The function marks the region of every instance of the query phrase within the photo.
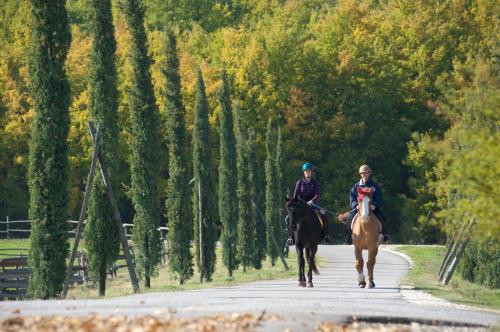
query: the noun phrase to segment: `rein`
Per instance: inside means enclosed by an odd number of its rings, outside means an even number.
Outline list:
[[[330,211],[327,209],[315,204],[313,204],[310,206],[321,210],[332,215],[337,215],[334,212]],[[307,201],[304,200],[300,198],[296,198],[300,201],[306,204],[307,204]]]

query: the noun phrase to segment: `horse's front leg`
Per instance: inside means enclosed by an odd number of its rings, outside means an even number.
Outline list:
[[[362,253],[362,249],[356,246],[355,247],[355,254],[356,264],[355,266],[358,273],[358,285],[361,289],[366,287],[365,277],[363,273],[363,267],[364,263]]]
[[[305,272],[305,268],[304,251],[303,247],[300,247],[296,245],[296,249],[298,265],[299,269],[298,274],[299,280],[298,278],[299,283],[298,286],[305,287],[306,285]]]
[[[315,264],[315,255],[317,251],[317,246],[313,246],[309,249],[306,249],[306,254],[308,261],[308,268],[309,266],[308,273],[308,278],[307,287],[311,287],[310,288],[314,287],[312,280],[312,274],[314,270],[316,274],[317,272],[317,268]]]
[[[376,245],[375,247],[370,249],[368,252],[368,259],[367,263],[368,275],[368,287],[370,288],[374,288],[375,284],[373,278],[373,274],[374,266],[376,262],[376,256],[378,252],[378,248]]]

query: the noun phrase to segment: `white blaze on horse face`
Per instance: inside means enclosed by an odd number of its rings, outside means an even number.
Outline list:
[[[364,222],[368,221],[370,209],[369,211],[369,205],[370,199],[366,196],[364,196],[362,200],[361,211],[361,215],[362,219]]]

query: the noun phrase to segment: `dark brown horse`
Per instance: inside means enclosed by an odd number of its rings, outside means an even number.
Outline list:
[[[296,199],[288,199],[287,197],[285,205],[288,213],[290,223],[294,229],[293,233],[295,241],[295,245],[298,258],[299,272],[299,286],[306,287],[305,268],[305,259],[307,259],[309,269],[308,272],[307,287],[313,287],[312,276],[313,271],[317,276],[319,273],[315,261],[315,256],[318,248],[318,244],[323,240],[321,223],[317,214],[313,209],[303,201]],[[304,250],[305,248],[305,257],[304,259]]]

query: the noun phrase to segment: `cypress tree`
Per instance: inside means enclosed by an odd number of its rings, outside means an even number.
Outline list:
[[[286,194],[286,181],[285,176],[286,158],[285,151],[283,143],[282,130],[279,126],[277,133],[276,157],[277,184],[278,192],[278,199],[283,199]]]
[[[29,165],[30,215],[32,221],[31,246],[29,262],[32,271],[29,281],[29,293],[32,297],[41,298],[55,297],[61,292],[65,276],[66,262],[69,247],[67,242],[68,160],[67,138],[69,129],[69,119],[70,89],[64,66],[71,39],[64,0],[31,0],[32,32],[29,62],[30,66],[31,92],[35,114],[31,139]]]
[[[249,131],[247,143],[248,155],[248,173],[250,197],[257,206],[262,211],[261,203],[262,189],[262,183],[260,173],[257,168],[258,163],[256,153],[255,135],[254,131]],[[255,230],[252,235],[254,236],[252,243],[252,266],[256,269],[262,269],[262,260],[264,260],[266,255],[266,230],[265,225],[263,225],[259,215],[252,203],[251,208],[253,223]]]
[[[277,137],[276,165],[276,179],[277,183],[276,198],[277,205],[276,209],[277,215],[277,228],[276,239],[279,244],[285,243],[286,235],[286,229],[284,220],[285,218],[284,199],[286,195],[285,169],[286,165],[286,159],[281,127],[279,127]],[[286,246],[287,254],[288,252],[288,246]]]
[[[208,118],[208,105],[202,73],[200,68],[197,69],[197,88],[194,109],[193,152],[194,189],[193,193],[194,231],[195,255],[198,268],[201,266],[200,257],[200,232],[199,189],[201,186],[202,198],[202,214],[203,218],[202,222],[203,242],[203,265],[201,278],[210,281],[215,268],[216,256],[215,252],[217,237],[217,206],[215,193],[216,191],[212,169],[210,134],[210,128]]]
[[[252,193],[250,186],[250,171],[249,148],[246,130],[242,125],[239,104],[235,102],[234,107],[234,114],[236,135],[237,165],[237,174],[238,220],[237,228],[238,232],[237,257],[243,268],[243,272],[246,272],[247,268],[251,266],[253,262],[253,254],[256,248],[255,243],[256,237],[254,208],[251,203]]]
[[[276,166],[276,144],[275,125],[273,120],[269,119],[267,127],[266,140],[266,158],[265,162],[266,182],[265,211],[265,217],[271,231],[276,238],[278,238],[279,229],[278,222],[278,207],[277,194],[278,188]],[[271,257],[271,262],[274,267],[277,256],[277,253],[272,242],[270,234],[267,234],[267,255]]]
[[[218,97],[221,109],[219,119],[220,154],[219,177],[219,210],[221,222],[223,227],[221,236],[222,248],[223,262],[227,269],[230,277],[232,273],[237,267],[236,253],[237,235],[237,222],[238,216],[236,194],[237,182],[236,155],[235,138],[233,126],[233,120],[230,97],[229,85],[226,73],[223,69],[221,76],[222,85],[218,92]]]
[[[181,95],[181,84],[179,70],[179,61],[177,53],[175,35],[170,31],[167,32],[166,63],[163,72],[166,79],[166,83],[164,91],[167,135],[169,151],[169,171],[168,188],[166,204],[169,229],[169,264],[172,271],[176,273],[181,284],[193,276],[193,259],[190,248],[193,232],[190,205],[190,194],[188,185],[189,179],[186,144],[186,132],[184,114],[184,108]]]
[[[154,96],[150,72],[150,61],[147,51],[147,40],[144,25],[144,9],[141,0],[123,0],[122,5],[131,38],[130,60],[133,68],[132,72],[131,85],[129,92],[129,103],[131,119],[131,155],[130,159],[131,171],[131,197],[135,211],[133,236],[136,265],[139,277],[144,280],[145,287],[150,287],[150,278],[156,271],[156,267],[160,261],[160,240],[158,231],[160,214],[159,209],[157,181],[159,170],[158,151],[159,147],[159,117]]]
[[[92,0],[90,4],[91,8],[90,28],[93,36],[93,42],[90,55],[91,63],[89,79],[90,101],[89,106],[92,118],[101,125],[101,136],[100,147],[106,157],[112,180],[117,169],[116,141],[119,134],[117,110],[118,104],[117,77],[115,63],[116,42],[115,42],[110,0]],[[120,248],[119,235],[116,224],[113,218],[111,206],[106,194],[106,189],[102,180],[101,173],[97,171],[89,201],[87,223],[85,229],[85,242],[88,253],[90,275],[98,280],[100,296],[105,295],[107,270],[117,258]]]

